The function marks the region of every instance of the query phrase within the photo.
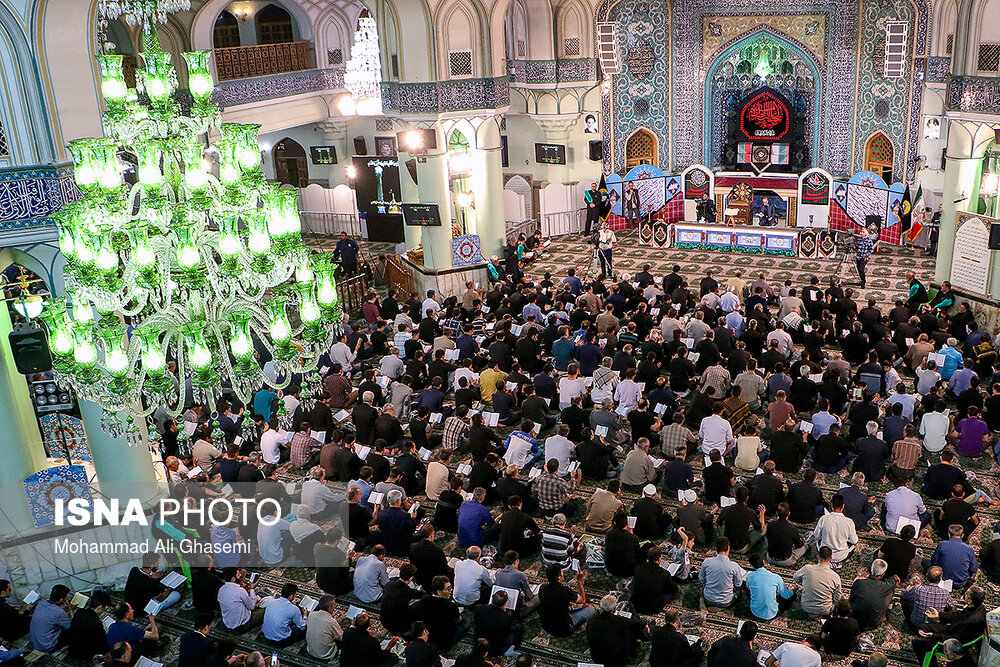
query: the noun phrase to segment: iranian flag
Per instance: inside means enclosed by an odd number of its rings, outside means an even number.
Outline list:
[[[917,192],[912,201],[911,208],[911,226],[907,235],[908,242],[913,243],[923,228],[923,224],[925,203],[923,201],[922,186],[918,186]]]

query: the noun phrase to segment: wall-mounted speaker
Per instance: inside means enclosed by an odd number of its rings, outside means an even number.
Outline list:
[[[353,138],[354,146],[354,155],[364,156],[368,155],[366,143],[366,140],[364,136],[357,136]]]
[[[411,158],[403,162],[408,172],[414,183],[418,185],[417,162],[415,158]]]
[[[992,223],[990,226],[990,231],[988,243],[989,250],[1000,250],[1000,223]]]
[[[21,329],[10,332],[8,337],[11,350],[17,371],[22,374],[32,374],[50,371],[52,367],[52,361],[45,332],[39,328]]]
[[[604,142],[601,140],[591,140],[589,143],[589,159],[593,161],[603,161],[604,157]]]

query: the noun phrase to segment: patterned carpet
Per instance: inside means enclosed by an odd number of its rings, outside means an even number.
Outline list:
[[[634,234],[622,234],[615,256],[616,271],[634,273],[645,263],[652,264],[654,274],[662,275],[674,262],[681,265],[683,274],[694,277],[711,268],[720,280],[742,270],[745,277],[763,271],[773,284],[789,279],[800,288],[808,276],[816,273],[824,283],[837,267],[837,261],[673,249],[661,250],[637,246]],[[873,258],[870,268],[869,287],[863,294],[877,299],[884,308],[905,292],[904,272],[911,268],[923,279],[930,279],[934,259],[917,256],[912,249],[896,249]],[[542,631],[536,616],[525,621],[525,640],[520,650],[531,653],[539,665],[565,665],[590,661],[585,632],[578,632],[568,638],[555,638]],[[681,592],[670,608],[681,612],[684,618],[700,624],[709,642],[735,631],[738,621],[751,618],[745,600],[725,614],[699,613],[700,586],[694,583],[681,585]],[[561,278],[569,267],[585,268],[590,258],[590,247],[576,237],[557,238],[544,256],[529,268],[528,275],[540,277],[545,270]],[[890,656],[891,665],[913,665],[917,663],[910,647],[912,637],[906,629],[898,603],[891,610],[889,620],[865,638]],[[820,625],[794,608],[762,627],[756,644],[771,649],[786,640],[794,641],[819,632]],[[855,578],[866,577],[871,559],[886,535],[874,522],[860,532],[861,543],[847,563],[838,572],[847,590]],[[178,637],[192,626],[193,611],[181,604],[160,614],[161,631],[172,640],[159,660],[170,666],[176,664]],[[303,592],[315,597],[321,593],[309,568],[285,567],[263,572],[263,586],[277,591],[285,581],[295,581]],[[988,456],[978,460],[962,460],[962,467],[978,474],[976,486],[992,494],[1000,482],[1000,470]],[[591,570],[586,585],[589,601],[597,602],[604,593],[621,588],[623,581],[600,570]],[[217,622],[212,634],[217,637],[233,637],[240,653],[258,649],[266,655],[273,651],[254,631],[235,637]],[[980,542],[989,542],[993,527],[1000,519],[997,509],[980,506],[981,524],[969,540],[978,553]],[[292,667],[321,664],[306,654],[304,643],[280,652],[281,665]],[[377,618],[377,606],[361,605],[351,594],[338,598],[338,614],[346,628],[345,614],[350,603],[373,610],[372,633],[379,637],[386,635]],[[836,475],[819,475],[817,481],[828,499],[846,478],[847,472]],[[533,582],[543,581],[543,566],[537,555],[522,560],[522,567]],[[75,664],[60,653],[50,657],[34,652],[28,660],[40,664]],[[461,556],[455,535],[439,533],[438,541],[447,554]],[[980,574],[976,580],[987,589],[990,607],[1000,606],[1000,591]],[[936,544],[936,538],[926,529],[916,541],[928,557]],[[454,658],[467,650],[472,641],[469,634],[446,655]],[[582,507],[569,521],[574,532],[584,534]],[[585,480],[577,495],[584,501],[596,488],[595,480]],[[881,499],[890,488],[887,483],[870,484],[872,494]],[[927,464],[937,461],[926,456],[918,471],[915,488],[919,488]],[[645,664],[649,648],[644,643],[632,664]],[[303,473],[286,467],[280,474],[285,480],[297,479]],[[788,580],[806,558],[793,568],[773,568]],[[839,667],[860,656],[856,654],[849,659],[824,662]],[[700,552],[695,557],[695,567],[712,552]],[[744,568],[748,567],[747,556],[733,556]],[[468,459],[466,454],[453,458],[453,467]],[[402,561],[389,558],[386,565],[397,568]],[[674,512],[678,503],[668,498],[664,502]],[[663,622],[661,617],[645,619],[653,626]],[[628,509],[636,496],[623,494]],[[692,461],[696,471],[702,467],[700,455]],[[498,662],[509,666],[513,661],[505,658]],[[928,502],[932,512],[940,503]],[[370,252],[382,250],[368,243]],[[794,481],[801,475],[786,475]],[[803,525],[803,534],[812,527]]]

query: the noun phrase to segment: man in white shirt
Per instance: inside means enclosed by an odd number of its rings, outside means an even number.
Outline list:
[[[318,520],[328,517],[335,511],[337,504],[346,499],[345,494],[337,494],[325,485],[325,474],[322,467],[316,466],[309,473],[310,478],[303,482],[301,494],[302,504],[309,507],[314,518]]]
[[[489,592],[494,584],[493,577],[487,569],[480,564],[481,550],[477,545],[467,548],[466,558],[456,563],[454,569],[454,587],[453,596],[457,604],[461,606],[471,606],[488,599]]]
[[[579,367],[574,361],[567,366],[568,376],[561,379],[559,383],[559,409],[563,410],[570,406],[573,397],[587,394],[587,387],[584,378],[578,375]]]
[[[457,391],[461,388],[459,382],[460,378],[465,377],[470,388],[474,386],[478,383],[479,374],[473,371],[473,361],[471,357],[463,361],[464,365],[456,369],[453,376],[453,390]]]
[[[568,472],[568,468],[571,462],[571,458],[575,450],[575,444],[567,437],[570,432],[570,427],[566,424],[560,424],[557,433],[547,438],[544,442],[544,461],[556,459],[559,465],[556,475],[563,478]]]
[[[219,590],[217,595],[223,622],[227,628],[238,633],[242,633],[260,624],[263,620],[264,608],[257,608],[261,599],[247,581],[245,571],[234,567],[224,568],[223,575],[226,581]]]
[[[637,405],[642,396],[642,392],[639,386],[634,380],[636,372],[634,368],[630,368],[625,371],[625,379],[615,388],[614,397],[619,405],[619,409],[633,410]]]
[[[383,356],[380,361],[379,374],[392,379],[397,379],[403,372],[405,366],[399,357],[399,348],[393,346],[390,351],[390,354]]]
[[[723,312],[727,314],[736,310],[740,304],[740,299],[731,285],[728,290],[720,297],[719,304]]]
[[[923,448],[929,452],[934,453],[942,451],[946,445],[946,440],[950,427],[950,420],[944,410],[944,402],[939,400],[933,411],[926,412],[922,417],[919,428],[919,433],[923,439]]]
[[[776,329],[767,335],[766,340],[767,347],[769,347],[772,340],[778,340],[778,350],[786,357],[790,357],[793,346],[793,342],[789,333],[785,330],[785,326],[783,322],[779,320],[776,324]]]
[[[813,643],[817,641],[812,635],[798,642],[783,642],[766,660],[766,667],[777,667],[780,662],[781,667],[821,667],[821,656],[818,650],[821,646]]]
[[[426,316],[428,310],[432,310],[435,315],[441,310],[441,305],[435,300],[436,292],[433,290],[427,290],[427,297],[423,302],[421,306],[421,315]]]
[[[735,445],[735,438],[730,423],[722,416],[723,408],[722,403],[718,402],[715,407],[714,414],[702,419],[698,434],[703,442],[702,449],[704,454],[708,455],[713,449],[719,451],[724,457]]]
[[[846,560],[849,556],[858,542],[858,538],[854,521],[844,515],[844,498],[838,493],[831,498],[831,507],[833,511],[822,516],[818,521],[810,539],[819,547],[829,547],[832,552],[832,559],[835,566]]]
[[[331,360],[336,363],[340,363],[342,368],[346,371],[350,371],[357,356],[357,350],[363,340],[359,338],[358,345],[353,351],[346,343],[346,336],[342,331],[338,336],[337,342],[332,345],[329,351],[329,355]]]
[[[262,432],[260,440],[261,455],[265,463],[277,465],[283,460],[288,460],[289,450],[282,446],[287,444],[294,434],[276,428],[272,428],[269,422],[264,421],[262,425]]]

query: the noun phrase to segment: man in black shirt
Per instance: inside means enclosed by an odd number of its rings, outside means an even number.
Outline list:
[[[866,631],[874,629],[884,621],[888,612],[898,580],[893,576],[885,576],[889,565],[882,559],[875,559],[872,564],[870,577],[863,579],[857,579],[851,587],[849,600],[852,610],[852,615],[858,622],[862,631]]]
[[[500,516],[500,544],[499,551],[504,553],[510,550],[516,551],[520,557],[524,558],[538,550],[541,545],[541,530],[537,525],[534,518],[522,511],[522,501],[520,496],[515,495],[508,498],[509,508]]]
[[[381,648],[379,640],[372,636],[369,631],[370,617],[365,611],[354,618],[353,625],[344,631],[341,643],[342,650],[340,660],[341,667],[371,667],[375,665],[382,665],[396,660],[396,655],[391,651],[397,642],[397,637],[392,637],[385,649]]]
[[[490,604],[481,606],[474,612],[475,639],[485,639],[490,645],[488,656],[502,656],[506,654],[510,655],[519,646],[523,633],[521,626],[517,623],[513,612],[505,609],[508,599],[507,591],[500,590],[493,594]]]
[[[755,621],[745,621],[737,634],[724,637],[714,642],[707,655],[707,667],[755,667],[757,663],[757,656],[758,652],[752,645],[758,631],[758,627]]]
[[[936,525],[936,530],[939,536],[945,540],[949,539],[948,529],[950,525],[961,525],[964,530],[963,540],[967,541],[968,537],[979,523],[979,518],[976,513],[975,507],[964,500],[965,492],[962,484],[955,484],[951,490],[951,498],[945,501],[935,513]]]
[[[641,540],[657,540],[663,537],[671,522],[671,518],[668,509],[662,505],[658,498],[655,487],[651,484],[647,484],[643,489],[643,497],[634,503],[630,515],[636,517],[634,531],[637,538]]]
[[[618,601],[616,597],[610,594],[603,597],[600,602],[600,612],[588,621],[586,629],[591,658],[597,664],[601,664],[607,667],[624,667],[633,657],[640,643],[648,637],[649,628],[646,623],[614,614]]]
[[[178,665],[189,665],[193,667],[206,667],[211,664],[217,649],[217,644],[209,635],[213,620],[213,615],[204,613],[197,613],[194,619],[194,629],[181,636],[179,644]],[[105,645],[98,653],[107,650],[107,641],[103,626],[98,618],[97,626],[104,637]],[[86,658],[93,658],[94,654],[92,653]]]
[[[68,657],[78,660],[91,661],[95,655],[103,654],[108,649],[106,632],[100,617],[112,603],[110,597],[103,590],[94,590],[85,608],[77,610],[72,619],[68,632]],[[9,639],[6,633],[9,629],[4,622],[0,627],[0,632],[4,638]],[[0,582],[1,588],[4,582]]]
[[[471,420],[471,429],[468,435],[473,462],[483,461],[490,452],[504,455],[503,440],[492,429],[484,424],[484,420],[481,414],[475,414]]]
[[[722,462],[721,453],[717,450],[712,450],[710,456],[710,465],[704,469],[702,475],[705,486],[704,494],[706,503],[710,505],[719,503],[720,496],[730,496],[730,491],[735,482],[735,477],[731,469]]]
[[[570,605],[586,603],[586,594],[584,583],[587,574],[582,568],[576,572],[576,592],[563,584],[563,570],[561,564],[552,564],[546,570],[547,583],[541,586],[539,593],[539,605],[538,609],[541,626],[545,631],[557,637],[567,637],[596,614],[596,609],[591,606],[586,606],[570,613]]]
[[[767,525],[766,531],[768,550],[768,559],[770,563],[780,566],[790,567],[805,554],[807,548],[797,528],[788,521],[790,509],[787,502],[781,502],[777,508],[777,518]]]
[[[421,593],[409,585],[414,578],[417,569],[412,563],[405,563],[400,568],[398,577],[392,578],[384,588],[381,600],[380,619],[383,626],[391,633],[398,636],[409,630],[414,617],[415,610],[410,606],[412,602],[421,597]]]
[[[632,582],[631,595],[631,601],[636,611],[642,614],[658,614],[676,595],[678,588],[671,575],[660,565],[661,555],[660,549],[654,546],[647,551],[647,562],[636,566]]]
[[[946,448],[940,454],[941,462],[930,465],[925,475],[922,493],[931,499],[940,501],[950,498],[953,486],[957,484],[962,485],[964,490],[963,495],[971,495],[974,491],[973,487],[968,483],[966,473],[960,469],[955,461],[955,454],[950,448]]]
[[[910,576],[919,564],[913,561],[917,551],[916,545],[911,544],[916,532],[912,525],[906,525],[901,530],[898,537],[891,537],[885,540],[880,547],[879,554],[887,563],[888,569],[885,576],[895,576],[900,581],[908,581]]]
[[[4,579],[0,579],[0,639],[11,642],[28,633],[31,616],[35,605],[30,605],[22,609],[9,604],[8,600],[12,593],[11,581]]]
[[[621,513],[617,513],[612,520],[612,528],[605,534],[605,568],[609,574],[619,577],[631,577],[635,569],[635,564],[640,552],[640,542],[628,525],[627,516]]]
[[[420,621],[416,621],[411,625],[410,632],[411,639],[407,644],[404,654],[405,664],[409,667],[438,667],[442,664],[440,653],[436,647],[428,641],[429,633],[425,624]]]
[[[610,468],[617,465],[617,461],[614,455],[615,447],[606,441],[593,437],[591,430],[587,427],[583,429],[582,440],[576,447],[576,458],[580,463],[580,469],[584,478],[599,481],[605,481],[609,476]],[[572,432],[568,437],[572,440]]]
[[[891,454],[886,442],[877,437],[878,423],[873,421],[868,423],[866,428],[868,435],[855,441],[856,457],[853,462],[852,472],[861,472],[869,482],[879,482],[884,478],[887,462],[891,460]]]
[[[773,433],[771,441],[770,454],[770,459],[774,461],[777,470],[786,473],[798,473],[802,466],[808,447],[803,434],[794,431],[795,421],[789,420],[778,430]]]
[[[677,511],[677,524],[685,529],[687,534],[694,537],[696,546],[706,546],[713,530],[714,520],[703,504],[699,503],[695,490],[686,490],[682,506]]]
[[[790,508],[790,519],[797,523],[811,523],[823,514],[824,499],[821,491],[814,483],[816,476],[816,471],[809,467],[803,474],[803,481],[788,485],[787,501]]]
[[[846,466],[850,459],[850,449],[847,442],[842,438],[840,433],[841,429],[839,424],[830,424],[829,432],[820,437],[816,443],[813,455],[814,466],[817,471],[829,474],[837,473]]]
[[[570,427],[570,434],[566,437],[575,442],[583,438],[583,430],[588,427],[590,423],[590,411],[585,410],[581,407],[582,401],[582,397],[576,396],[571,399],[571,405],[562,410],[560,421]]]
[[[745,486],[737,486],[735,491],[736,503],[725,508],[721,511],[717,523],[724,528],[724,535],[729,539],[732,551],[736,553],[744,553],[763,538],[763,528],[765,509],[763,505],[759,505],[756,512],[748,506],[749,492]],[[751,530],[757,531],[751,535]]]
[[[451,581],[453,577],[453,570],[448,564],[447,558],[441,548],[434,543],[435,533],[434,526],[430,524],[423,524],[417,534],[420,539],[411,545],[409,553],[409,561],[416,569],[414,579],[425,591],[430,589],[433,579],[439,576],[444,576]]]
[[[748,505],[755,507],[759,505],[764,505],[766,515],[773,515],[779,503],[785,499],[785,490],[784,483],[774,474],[776,466],[774,460],[766,460],[762,466],[763,472],[753,477],[749,483],[751,493]]]
[[[471,625],[471,618],[462,615],[459,607],[452,599],[452,585],[448,578],[443,576],[436,576],[433,580],[429,589],[431,593],[423,596],[419,603],[419,620],[425,623],[430,634],[429,641],[442,652],[450,649]]]
[[[704,633],[699,633],[700,639],[692,644],[679,629],[679,615],[675,612],[669,610],[664,613],[665,624],[654,629],[651,636],[651,649],[649,657],[649,666],[654,667],[697,667],[701,664],[704,657],[703,647]]]

